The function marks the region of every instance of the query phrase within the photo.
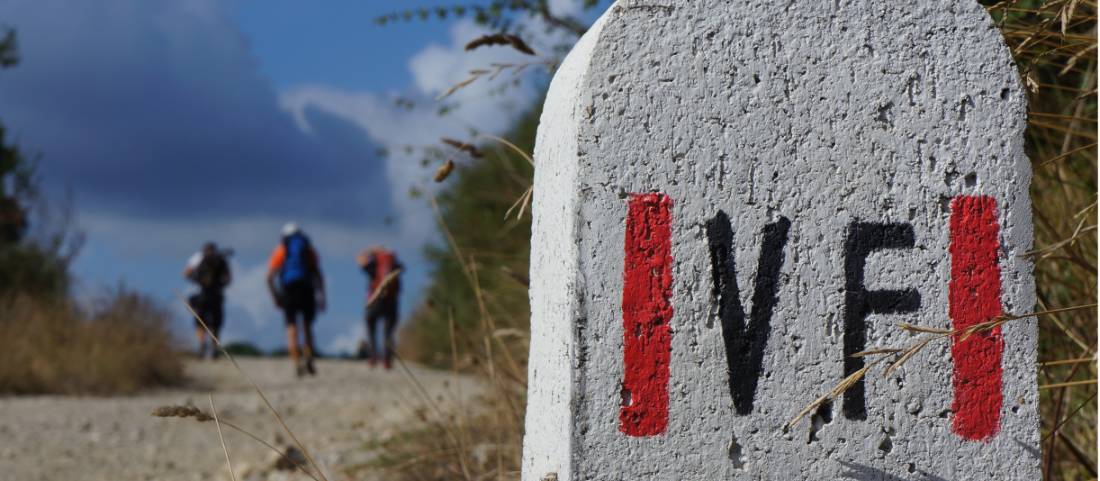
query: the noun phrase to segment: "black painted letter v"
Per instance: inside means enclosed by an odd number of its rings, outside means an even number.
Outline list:
[[[754,286],[750,323],[746,323],[744,311],[736,278],[734,234],[730,219],[725,212],[720,211],[707,224],[706,228],[711,259],[713,284],[712,298],[718,303],[718,311],[726,354],[730,389],[736,413],[740,415],[746,415],[752,413],[755,394],[761,373],[764,352],[770,331],[770,323],[777,300],[779,276],[784,259],[784,248],[787,243],[790,221],[784,217],[763,227],[763,237]]]

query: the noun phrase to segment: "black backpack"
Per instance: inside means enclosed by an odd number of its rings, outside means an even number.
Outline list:
[[[194,279],[203,290],[211,290],[225,288],[225,282],[228,272],[228,263],[222,255],[218,254],[212,255],[205,255],[195,270]]]

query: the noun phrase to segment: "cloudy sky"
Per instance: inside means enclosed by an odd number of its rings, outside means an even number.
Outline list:
[[[503,47],[463,53],[463,44],[485,32],[468,20],[413,22],[377,27],[372,20],[379,14],[436,2],[340,0],[309,2],[285,0],[5,0],[0,3],[0,24],[17,29],[21,63],[0,73],[0,117],[22,149],[41,156],[40,171],[48,196],[56,201],[71,192],[78,226],[88,239],[74,266],[78,295],[87,298],[121,282],[177,306],[176,328],[189,340],[190,325],[176,296],[190,289],[180,276],[186,258],[208,239],[235,248],[235,284],[229,289],[225,337],[272,348],[284,343],[280,315],[272,308],[264,283],[267,257],[278,241],[280,225],[291,220],[303,226],[318,248],[329,285],[330,308],[316,324],[323,351],[349,350],[362,335],[361,311],[366,281],[353,264],[354,253],[372,243],[393,246],[409,267],[402,302],[406,314],[418,302],[429,273],[420,253],[425,242],[435,242],[435,228],[425,201],[408,196],[410,186],[426,187],[433,169],[420,166],[420,155],[406,153],[401,147],[433,144],[441,135],[468,139],[471,129],[498,134],[539,96],[546,74],[532,73],[520,87],[497,91],[500,84],[477,83],[453,97],[459,109],[441,118],[435,97],[475,69],[497,62],[529,60]],[[562,39],[532,24],[532,44],[541,51]],[[557,12],[577,12],[576,1],[552,1]],[[413,108],[396,104],[398,98],[413,100]]]

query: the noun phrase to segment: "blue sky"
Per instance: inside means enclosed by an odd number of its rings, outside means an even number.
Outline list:
[[[405,1],[365,1],[345,0],[307,3],[300,0],[246,0],[235,5],[233,16],[255,55],[261,59],[260,71],[278,88],[289,88],[296,85],[318,83],[344,89],[367,89],[375,91],[403,90],[409,86],[412,80],[407,61],[430,43],[443,43],[447,41],[446,24],[438,21],[401,23],[380,27],[374,25],[373,20],[376,16],[401,9]],[[301,32],[298,36],[289,32]]]
[[[283,344],[281,317],[272,307],[264,286],[265,264],[283,222],[296,221],[310,234],[320,253],[328,283],[331,308],[317,322],[320,348],[327,351],[349,350],[362,335],[361,309],[366,282],[352,260],[358,249],[377,243],[392,246],[409,266],[402,302],[404,314],[412,311],[430,274],[421,256],[423,243],[435,241],[435,228],[425,201],[408,197],[409,187],[434,188],[418,154],[407,154],[399,147],[431,145],[442,136],[469,138],[472,130],[499,134],[539,96],[537,78],[500,93],[489,83],[476,84],[454,96],[458,110],[440,118],[434,98],[473,70],[495,62],[528,60],[505,48],[462,52],[464,43],[485,31],[468,20],[401,23],[380,27],[372,23],[376,15],[435,2],[378,1],[204,0],[157,1],[145,0],[10,0],[0,3],[0,23],[17,29],[22,63],[0,74],[0,118],[24,150],[41,155],[40,171],[48,197],[55,201],[71,192],[77,223],[89,240],[74,265],[78,295],[87,299],[120,282],[171,304],[176,312],[175,328],[189,342],[191,325],[176,297],[190,288],[179,276],[186,258],[208,239],[235,248],[235,282],[228,293],[226,340],[249,340],[269,349]],[[569,40],[559,34],[538,34],[529,40],[537,47]],[[575,1],[561,0],[553,8],[565,12],[575,11]],[[413,99],[412,110],[395,105],[396,98]],[[379,147],[387,147],[395,154],[380,157]]]

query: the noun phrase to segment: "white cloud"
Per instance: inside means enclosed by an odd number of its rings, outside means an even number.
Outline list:
[[[274,320],[281,319],[282,315],[277,311],[272,302],[266,283],[267,267],[265,262],[248,267],[243,267],[233,262],[232,269],[235,274],[233,282],[226,291],[226,298],[230,308],[238,307],[247,313],[254,327],[259,328],[270,325]]]
[[[335,336],[324,349],[325,354],[353,354],[357,352],[360,340],[365,339],[365,326],[363,320],[354,320],[344,323],[344,325],[351,326],[346,331]]]
[[[372,142],[390,147],[390,154],[386,160],[386,173],[391,189],[391,202],[395,209],[396,226],[403,240],[419,244],[436,237],[435,223],[427,204],[422,200],[409,198],[408,187],[415,187],[431,192],[438,187],[429,180],[434,170],[420,165],[420,153],[404,151],[405,146],[419,147],[438,144],[441,137],[469,139],[473,133],[504,134],[540,94],[531,75],[546,72],[538,63],[548,59],[523,55],[509,48],[489,47],[467,52],[464,47],[468,41],[490,32],[468,19],[453,24],[447,44],[431,44],[410,59],[409,68],[416,89],[408,95],[419,101],[412,110],[396,106],[391,97],[371,92],[351,91],[320,85],[299,86],[280,93],[281,106],[291,113],[300,129],[310,132],[306,113],[313,108],[350,120],[363,128]],[[446,116],[436,112],[441,104],[435,100],[439,95],[470,76],[470,70],[491,69],[493,64],[513,64],[534,63],[523,70],[518,79],[510,70],[492,78],[482,77],[443,100],[454,107]],[[549,33],[538,19],[523,19],[529,42],[537,51],[551,52],[551,46],[570,41],[569,33],[558,31]],[[559,1],[553,7],[565,12],[579,11],[579,2]]]
[[[583,6],[581,0],[549,0],[548,5],[551,13],[558,16],[571,16],[575,17],[583,13]]]

